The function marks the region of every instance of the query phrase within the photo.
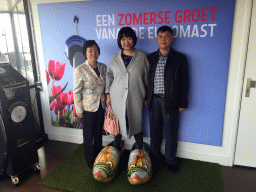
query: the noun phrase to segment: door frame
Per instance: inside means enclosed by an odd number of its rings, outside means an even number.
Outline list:
[[[247,91],[246,88],[247,90],[248,79],[251,78],[254,80],[256,78],[250,75],[253,75],[255,63],[251,63],[254,61],[255,43],[255,37],[254,33],[255,29],[256,14],[255,16],[256,10],[256,5],[255,3],[252,7],[251,24],[250,29],[250,33],[248,37],[248,45],[246,57],[246,62],[244,70],[243,87],[241,96],[241,100],[240,117],[238,123],[236,143],[234,157],[234,164],[237,165],[252,167],[256,167],[254,166],[256,165],[251,162],[254,157],[252,158],[244,158],[245,155],[252,152],[250,149],[253,145],[248,145],[250,144],[245,142],[249,139],[254,137],[252,136],[254,135],[250,135],[251,128],[252,128],[249,124],[251,124],[249,119],[253,118],[248,114],[254,114],[252,110],[253,108],[252,100],[254,98],[252,94],[256,91],[255,90],[251,90],[250,96],[245,96]],[[245,150],[246,146],[250,147],[249,148]],[[248,105],[252,104],[252,106]],[[253,98],[248,98],[251,97]]]
[[[33,70],[34,82],[34,87],[36,96],[38,111],[39,120],[40,128],[41,133],[40,134],[38,140],[37,138],[37,143],[39,143],[48,139],[48,138],[45,132],[45,128],[44,124],[42,107],[41,102],[41,97],[40,93],[42,84],[40,76],[41,77],[39,68],[38,58],[36,54],[36,43],[35,41],[33,28],[32,23],[33,25],[31,14],[30,16],[31,11],[30,7],[29,0],[23,0],[24,9],[26,20],[28,35],[29,44],[31,57],[31,61]]]
[[[236,148],[239,121],[242,98],[244,79],[248,46],[251,20],[252,15],[253,1],[249,0],[237,0],[236,3],[235,17],[234,19],[230,59],[229,74],[226,98],[224,124],[223,141],[229,152],[230,159],[229,166],[233,166],[234,164]],[[230,137],[230,139],[227,138]]]

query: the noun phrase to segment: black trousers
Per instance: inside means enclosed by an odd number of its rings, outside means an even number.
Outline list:
[[[92,112],[84,111],[83,116],[84,116],[81,120],[81,121],[83,125],[83,135],[84,149],[85,159],[90,162],[94,161],[96,157],[102,149],[102,132],[104,120],[104,113],[105,111],[100,105],[99,108],[96,112]],[[92,143],[94,140],[94,146]]]
[[[165,160],[168,165],[174,165],[178,163],[176,158],[177,148],[178,131],[179,123],[179,113],[178,109],[167,113],[165,107],[165,103],[164,98],[160,98],[155,96],[153,96],[152,102],[149,110],[150,128],[150,135],[151,139],[150,146],[150,152],[152,155],[152,157],[155,161],[160,162],[161,151],[161,146],[163,135],[163,130],[164,132],[166,137],[165,150]]]

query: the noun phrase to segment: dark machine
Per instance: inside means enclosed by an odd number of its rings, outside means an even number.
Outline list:
[[[0,63],[0,176],[4,173],[8,174],[11,178],[13,184],[19,184],[18,174],[19,174],[32,166],[35,170],[40,170],[40,166],[38,163],[38,157],[36,141],[36,136],[35,123],[32,109],[30,91],[29,82],[8,63]]]

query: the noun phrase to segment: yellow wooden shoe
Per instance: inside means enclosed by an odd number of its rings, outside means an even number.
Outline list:
[[[130,183],[134,185],[138,184],[142,184],[146,182],[151,178],[152,174],[152,165],[149,154],[149,148],[147,144],[145,143],[143,143],[143,149],[136,149],[132,150],[129,157],[128,168],[128,179]]]
[[[113,144],[113,142],[104,148],[102,150],[98,155],[95,160],[93,167],[93,175],[96,180],[102,182],[108,182],[112,180],[116,174],[117,170],[117,166],[118,166],[121,154],[123,150],[124,142],[123,140],[121,143],[121,152],[116,149],[116,148],[112,146]]]

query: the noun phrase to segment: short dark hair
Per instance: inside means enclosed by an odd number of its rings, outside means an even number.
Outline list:
[[[119,48],[122,49],[121,42],[122,37],[123,39],[123,35],[125,35],[127,37],[131,37],[133,40],[133,44],[132,48],[135,47],[135,46],[137,42],[137,38],[135,33],[133,29],[129,27],[125,27],[121,28],[118,34],[118,36],[117,40]]]
[[[169,31],[172,35],[173,30],[168,26],[164,25],[166,26],[161,26],[157,31],[157,35],[160,31],[161,32]]]
[[[96,45],[96,46],[98,50],[100,56],[100,49],[98,45],[95,41],[96,40],[88,40],[84,43],[83,50],[83,54],[86,55],[86,51],[88,47],[92,47],[90,46]]]

